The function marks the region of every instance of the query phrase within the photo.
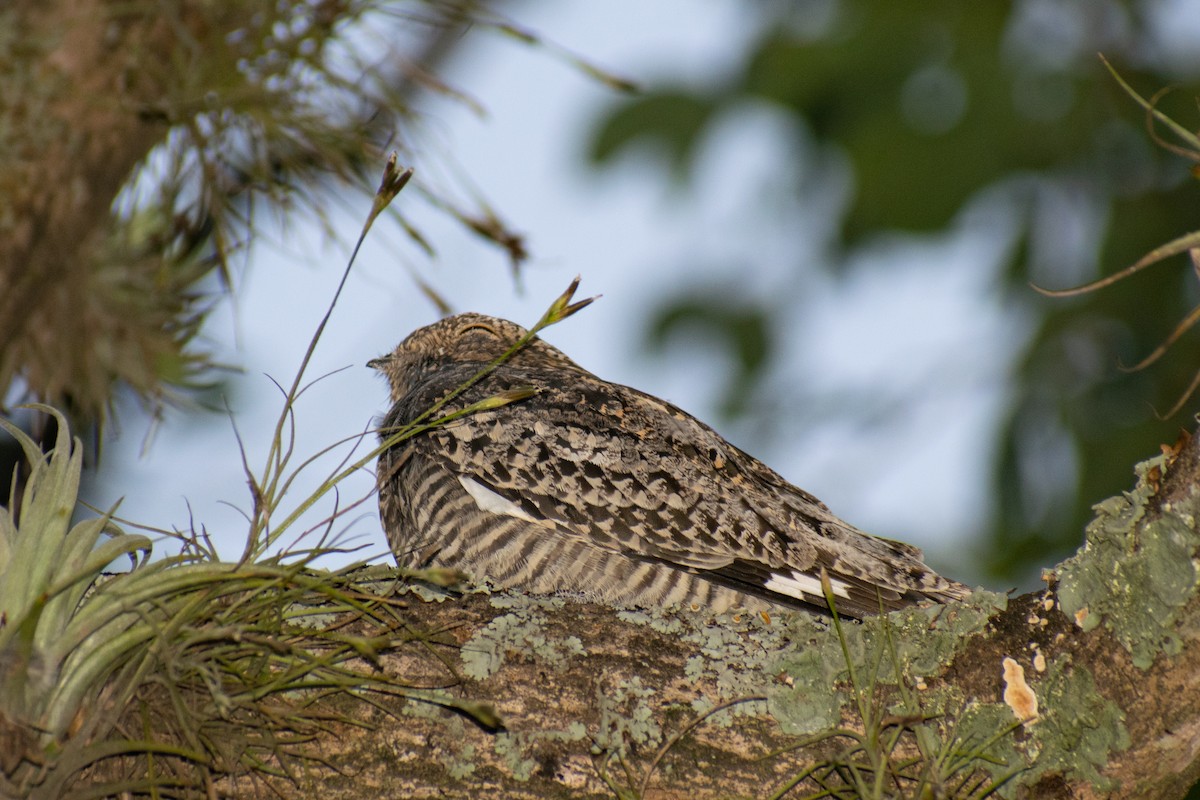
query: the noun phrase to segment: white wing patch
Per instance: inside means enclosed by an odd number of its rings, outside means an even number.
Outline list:
[[[533,517],[511,501],[485,486],[467,475],[459,475],[458,480],[480,509],[489,513],[512,517],[543,526],[553,526],[551,522]]]
[[[805,594],[818,598],[823,598],[824,594],[822,590],[820,579],[804,573],[793,570],[788,576],[774,572],[765,584],[766,589],[802,600]],[[842,598],[849,599],[848,584],[831,576],[830,583],[834,595]]]

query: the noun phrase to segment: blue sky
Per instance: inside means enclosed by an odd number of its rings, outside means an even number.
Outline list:
[[[599,175],[582,164],[587,130],[613,96],[611,91],[553,56],[494,35],[482,35],[453,66],[450,77],[488,110],[484,118],[448,101],[430,101],[424,138],[429,157],[417,161],[418,180],[452,188],[463,175],[527,240],[533,256],[516,290],[504,257],[403,193],[398,200],[438,249],[432,261],[395,230],[382,225],[367,244],[310,367],[309,378],[335,371],[308,391],[297,408],[297,462],[340,439],[358,434],[386,407],[386,386],[364,364],[439,315],[410,280],[414,270],[455,306],[531,323],[576,274],[582,275],[581,295],[603,294],[603,299],[545,336],[588,369],[669,399],[707,421],[864,530],[924,546],[944,568],[961,571],[973,533],[989,512],[985,479],[992,419],[1004,401],[1009,364],[1022,343],[1021,322],[992,296],[992,282],[1010,221],[984,196],[964,213],[951,234],[936,240],[895,236],[867,255],[849,281],[835,282],[816,271],[797,278],[796,261],[818,257],[822,226],[851,188],[846,173],[814,176],[828,185],[828,208],[796,208],[784,189],[769,191],[796,131],[769,109],[753,107],[712,133],[699,158],[710,168],[697,193],[674,192],[648,160],[631,157]],[[243,366],[227,397],[253,469],[260,470],[282,399],[269,377],[287,386],[332,293],[368,202],[330,203],[334,238],[303,217],[266,233],[250,254],[234,301],[224,300],[204,331],[219,360]],[[219,415],[170,412],[147,445],[146,426],[130,413],[105,445],[109,465],[91,500],[103,507],[124,496],[120,516],[160,527],[204,526],[228,557],[238,556],[246,527],[238,510],[250,504],[231,421]],[[625,1],[599,4],[531,2],[514,7],[522,26],[640,83],[707,81],[738,56],[745,36],[737,2]],[[796,392],[795,418],[719,423],[714,406],[726,356],[703,339],[675,342],[664,359],[644,355],[640,325],[655,295],[691,283],[737,285],[748,297],[783,302],[779,333],[783,348],[767,384],[785,398]],[[365,557],[386,557],[372,498],[342,522]],[[367,496],[374,479],[365,472],[342,485],[343,502]],[[814,397],[867,410],[873,424],[809,402]],[[918,397],[903,416],[887,412],[892,397]],[[312,482],[299,481],[288,498],[298,503]],[[776,265],[738,271],[742,263]]]

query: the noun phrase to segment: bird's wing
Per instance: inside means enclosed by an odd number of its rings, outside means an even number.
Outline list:
[[[502,368],[474,391],[480,396],[519,384],[539,387],[538,395],[493,411],[471,414],[429,432],[427,455],[444,459],[482,509],[552,525],[561,533],[586,539],[590,545],[642,560],[652,560],[772,601],[819,608],[826,606],[819,577],[825,571],[841,612],[854,617],[903,606],[933,592],[922,590],[919,577],[930,573],[914,548],[867,536],[835,517],[824,505],[725,441],[715,431],[679,409],[643,393],[583,374],[562,385],[549,375]]]

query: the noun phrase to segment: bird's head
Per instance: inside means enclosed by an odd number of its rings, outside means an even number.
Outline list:
[[[476,363],[482,366],[500,357],[521,340],[529,331],[509,321],[476,313],[464,313],[446,318],[411,333],[389,354],[372,360],[366,365],[381,372],[389,382],[393,403],[405,396],[430,375],[449,365],[457,363]],[[583,370],[558,349],[535,337],[510,356],[506,364],[521,367],[550,367],[579,371]]]

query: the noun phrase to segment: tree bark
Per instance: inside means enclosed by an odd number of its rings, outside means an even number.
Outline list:
[[[889,773],[884,785],[918,797],[920,772],[940,756],[942,766],[924,774],[931,796],[982,796],[995,780],[1002,796],[1029,798],[1180,798],[1200,777],[1200,605],[1195,590],[1200,449],[1195,439],[1140,465],[1135,489],[1101,504],[1078,554],[1046,573],[1047,589],[1010,599],[982,590],[966,603],[908,611],[838,628],[803,614],[735,618],[688,612],[622,611],[564,599],[478,594],[432,603],[413,598],[405,619],[425,635],[379,665],[428,689],[430,698],[451,697],[491,704],[501,723],[490,729],[434,703],[408,701],[392,715],[364,705],[354,712],[366,727],[343,726],[319,741],[319,752],[337,771],[314,770],[303,779],[314,796],[475,797],[767,797],[782,791],[812,767],[835,785],[837,764],[860,763],[858,774]],[[819,787],[802,780],[788,796],[805,796]],[[831,736],[834,727],[865,737]]]

